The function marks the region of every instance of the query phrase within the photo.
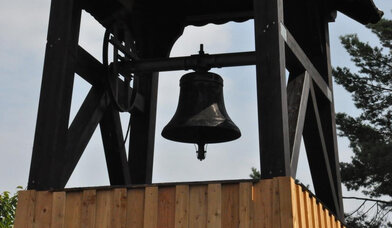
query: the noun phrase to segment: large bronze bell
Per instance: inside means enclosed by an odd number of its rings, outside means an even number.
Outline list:
[[[198,71],[184,75],[180,80],[180,91],[178,107],[172,119],[164,128],[162,132],[162,136],[167,139],[180,142],[197,144],[198,148],[197,152],[199,160],[203,160],[206,152],[204,148],[205,144],[225,142],[237,139],[241,136],[240,130],[233,122],[228,115],[225,108],[223,96],[223,79],[217,74],[204,71]]]

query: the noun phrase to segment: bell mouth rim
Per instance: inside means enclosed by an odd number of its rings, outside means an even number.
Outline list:
[[[188,126],[184,127],[169,128],[165,127],[162,131],[161,134],[164,138],[172,141],[186,143],[195,143],[193,144],[202,143],[208,144],[221,143],[226,142],[233,141],[241,137],[241,133],[238,127],[234,128],[229,128],[221,127],[220,129],[216,129],[216,127],[212,126]]]

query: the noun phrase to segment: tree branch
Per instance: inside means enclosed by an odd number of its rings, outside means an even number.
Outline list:
[[[381,203],[389,205],[392,205],[392,201],[386,201],[374,199],[369,198],[355,197],[341,197],[344,199],[349,199],[360,200],[369,201]]]

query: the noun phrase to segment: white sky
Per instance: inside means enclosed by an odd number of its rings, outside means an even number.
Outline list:
[[[0,12],[0,160],[0,191],[15,191],[16,186],[21,185],[26,188],[28,178],[42,72],[49,12],[50,0],[38,0],[32,1],[14,0],[1,3]],[[221,144],[209,145],[206,160],[202,162],[197,160],[193,145],[177,143],[163,139],[160,135],[161,130],[171,118],[177,106],[179,89],[179,79],[183,72],[162,73],[160,77],[153,182],[194,181],[228,179],[245,179],[249,177],[251,167],[259,168],[255,73],[254,66],[250,67],[237,67],[214,70],[224,78],[224,91],[226,108],[231,118],[241,130],[242,136],[239,140]],[[211,54],[254,50],[253,20],[243,23],[228,23],[224,25],[209,25],[202,27],[187,27],[183,35],[174,46],[171,56],[185,56],[197,53],[200,43],[204,43],[205,51]],[[109,184],[99,130],[98,128],[66,187],[105,185]],[[330,24],[331,57],[333,66],[353,66],[348,55],[340,44],[338,37],[345,34],[358,33],[360,38],[374,44],[378,39],[361,25],[339,13],[336,22]],[[83,13],[79,44],[101,61],[102,38],[104,30],[90,15]],[[342,87],[334,86],[335,108],[337,112],[345,112],[355,115],[359,112],[355,110],[350,96]],[[74,116],[90,87],[83,79],[76,77],[70,118]],[[306,157],[301,155],[297,178],[306,184],[311,184]],[[338,142],[341,161],[349,161],[351,155],[347,140],[339,138]],[[391,19],[392,0],[375,0],[376,5],[386,13],[385,17]],[[125,129],[129,116],[123,113],[122,120]],[[346,201],[346,206],[355,204]],[[355,195],[344,191],[345,195]]]

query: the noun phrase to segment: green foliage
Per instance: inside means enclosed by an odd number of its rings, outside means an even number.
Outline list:
[[[9,228],[13,227],[13,225],[15,217],[15,213],[17,202],[17,194],[15,194],[11,195],[10,192],[6,191],[0,194],[0,228]],[[22,189],[22,187],[18,185],[17,189]]]
[[[342,181],[349,190],[361,190],[366,195],[370,197],[379,197],[383,196],[392,197],[392,76],[392,21],[384,19],[374,25],[368,25],[368,27],[379,39],[381,47],[372,47],[370,44],[360,41],[357,35],[353,34],[341,37],[341,42],[351,57],[358,70],[354,72],[346,67],[338,67],[332,71],[337,83],[341,85],[352,94],[353,100],[355,105],[362,113],[357,117],[352,117],[343,113],[337,113],[336,120],[339,131],[339,135],[348,138],[354,154],[350,163],[341,163]],[[365,214],[360,214],[356,217],[351,217],[348,221],[352,222],[352,227],[388,227],[382,219],[367,219]],[[384,210],[388,212],[392,209],[391,205],[385,205]]]
[[[252,167],[251,170],[251,174],[249,175],[252,179],[257,180],[261,179],[261,175],[260,171],[259,171],[254,167]]]

